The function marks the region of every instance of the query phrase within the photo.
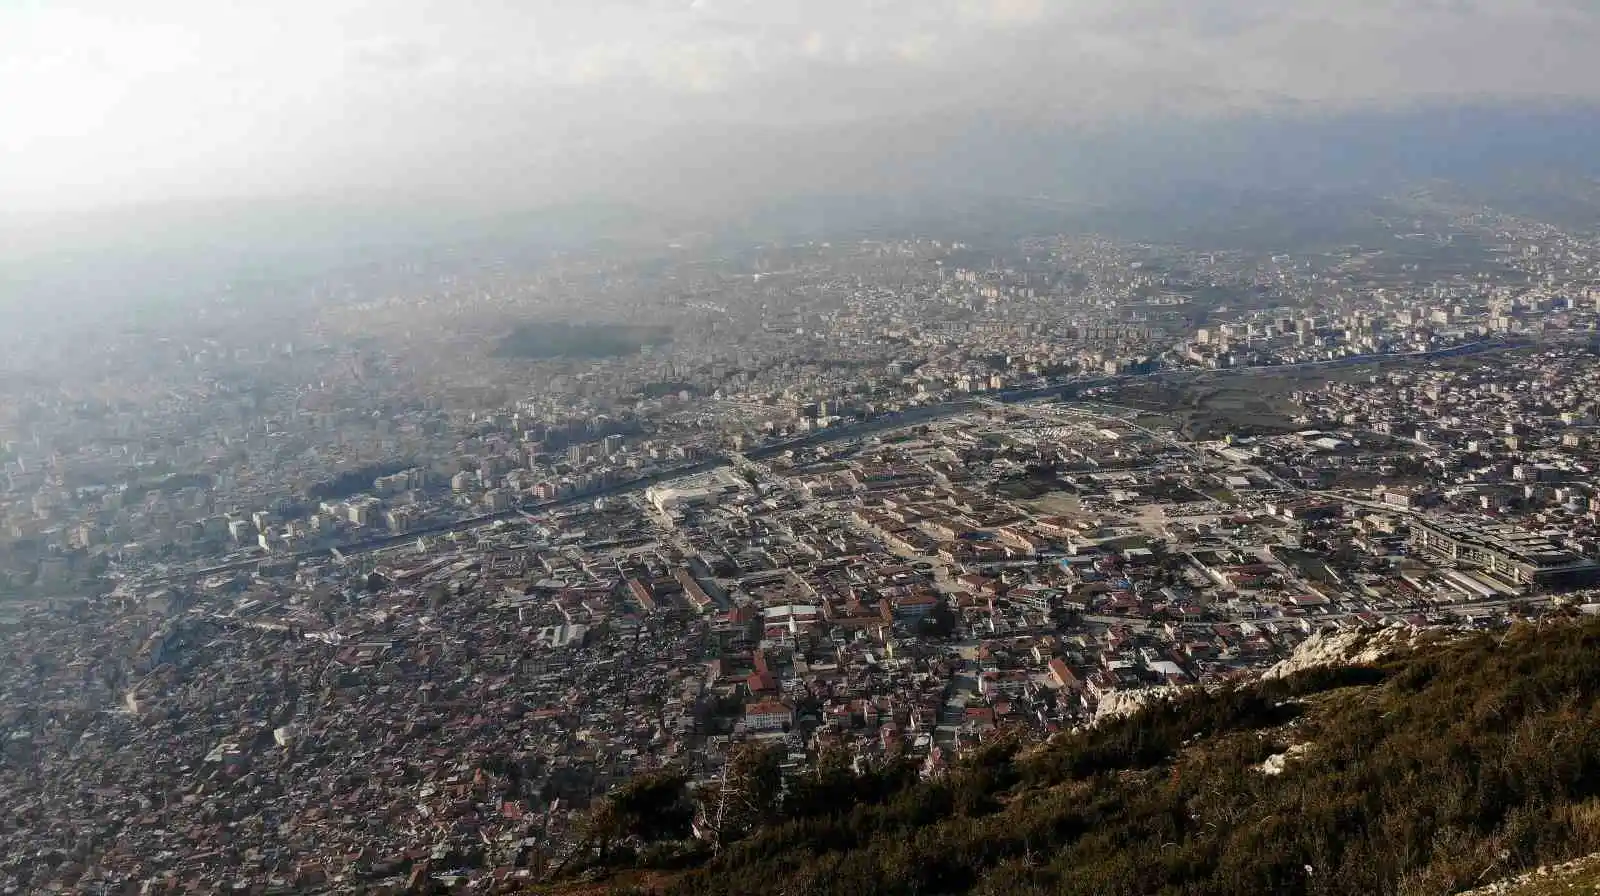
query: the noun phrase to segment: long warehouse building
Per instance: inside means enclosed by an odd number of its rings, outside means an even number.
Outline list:
[[[1503,523],[1454,517],[1414,517],[1410,524],[1412,545],[1426,555],[1478,568],[1515,585],[1556,588],[1585,586],[1600,581],[1600,563],[1579,556],[1555,543],[1548,536]]]

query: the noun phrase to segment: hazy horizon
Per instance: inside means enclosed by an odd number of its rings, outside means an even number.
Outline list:
[[[0,112],[0,191],[11,226],[95,211],[270,202],[353,208],[443,204],[474,214],[598,200],[680,211],[840,192],[908,192],[937,187],[984,193],[1091,190],[1193,162],[1158,145],[1173,140],[1187,152],[1212,152],[1234,126],[1261,138],[1224,151],[1269,154],[1272,140],[1338,126],[1355,136],[1388,120],[1437,119],[1456,110],[1524,110],[1592,122],[1600,95],[1600,9],[1575,0],[1426,2],[1318,0],[1286,9],[1265,0],[961,0],[801,3],[790,0],[609,0],[584,4],[292,2],[252,11],[174,0],[132,6],[82,0],[74,3],[19,3],[0,8],[0,82],[14,86]],[[1308,169],[1343,160],[1308,158]]]

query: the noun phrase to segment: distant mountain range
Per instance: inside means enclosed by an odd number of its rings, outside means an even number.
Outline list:
[[[619,182],[613,195],[541,206],[483,196],[368,195],[203,203],[9,218],[0,210],[0,307],[76,294],[135,301],[152,293],[198,291],[239,276],[317,277],[353,265],[458,252],[464,257],[538,257],[552,251],[608,245],[661,247],[676,241],[729,244],[929,235],[980,242],[1063,231],[1102,231],[1125,237],[1217,247],[1267,236],[1283,248],[1338,239],[1349,218],[1370,214],[1372,201],[1426,184],[1442,184],[1470,200],[1502,204],[1517,213],[1589,230],[1600,224],[1600,106],[1546,103],[1527,107],[1452,105],[1329,114],[1303,108],[1211,118],[1180,117],[1077,129],[1010,116],[954,123],[930,119],[890,121],[833,132],[762,130],[715,160],[698,160],[649,187]],[[673,168],[672,147],[663,147],[662,167]]]

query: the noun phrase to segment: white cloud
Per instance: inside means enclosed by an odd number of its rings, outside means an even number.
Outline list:
[[[1077,124],[1176,113],[1195,115],[1290,105],[1337,109],[1438,99],[1600,98],[1600,6],[1589,0],[610,0],[480,0],[292,0],[254,6],[187,0],[62,0],[0,6],[0,201],[25,205],[339,189],[350,184],[376,190],[455,180],[471,191],[475,169],[522,178],[531,194],[549,184],[604,186],[616,171],[649,169],[652,145],[701,146],[730,130],[865,125],[891,118],[1019,116]]]

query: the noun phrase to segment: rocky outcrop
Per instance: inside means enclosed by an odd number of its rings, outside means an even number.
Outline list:
[[[1186,692],[1186,688],[1167,686],[1112,691],[1101,698],[1096,706],[1093,723],[1097,724],[1108,719],[1131,715],[1154,702],[1172,699]]]
[[[1416,644],[1419,630],[1402,626],[1388,628],[1317,632],[1301,643],[1290,656],[1271,667],[1261,676],[1265,679],[1283,678],[1312,669],[1345,665],[1359,665],[1375,663],[1409,649]]]
[[[1593,855],[1561,864],[1541,866],[1534,870],[1465,892],[1460,896],[1552,896],[1556,894],[1600,892],[1600,855]]]
[[[1311,745],[1307,743],[1300,743],[1289,747],[1285,752],[1276,754],[1267,758],[1257,769],[1263,774],[1270,776],[1282,774],[1287,767],[1290,759],[1296,758],[1309,749]]]

